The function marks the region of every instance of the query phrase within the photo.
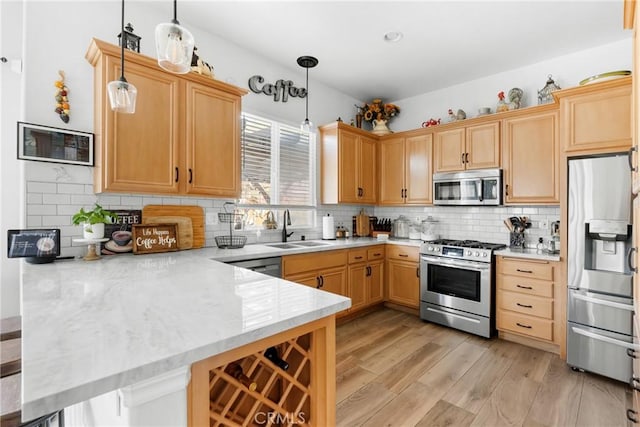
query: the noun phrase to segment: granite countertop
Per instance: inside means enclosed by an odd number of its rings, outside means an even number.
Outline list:
[[[81,259],[57,261],[51,264],[32,265],[22,262],[22,410],[24,419],[32,419],[110,391],[130,385],[263,338],[338,312],[351,306],[348,298],[217,262],[211,258],[225,258],[217,248],[144,255],[117,255],[90,262]],[[254,256],[260,251],[247,246],[244,255]],[[239,254],[230,250],[224,252]]]
[[[503,256],[515,258],[531,259],[540,260],[560,262],[560,254],[553,254],[543,251],[538,250],[533,248],[511,248],[507,247],[507,248],[500,250],[495,251],[494,254],[497,256]]]

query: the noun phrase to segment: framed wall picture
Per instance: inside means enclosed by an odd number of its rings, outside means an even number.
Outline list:
[[[21,122],[17,122],[18,134],[18,146],[17,155],[18,159],[72,164],[90,166],[94,166],[94,134]]]

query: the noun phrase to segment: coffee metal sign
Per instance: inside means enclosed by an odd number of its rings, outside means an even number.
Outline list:
[[[287,102],[289,96],[294,97],[305,98],[307,95],[307,90],[304,88],[295,88],[293,81],[280,79],[273,84],[269,83],[262,85],[264,82],[264,78],[259,75],[254,75],[248,80],[249,89],[255,93],[263,93],[274,98],[274,102],[279,102],[282,96],[282,102]]]
[[[169,224],[156,224],[132,225],[133,243],[133,250],[134,254],[140,254],[161,252],[174,251],[178,251],[178,243],[177,224],[173,223]]]

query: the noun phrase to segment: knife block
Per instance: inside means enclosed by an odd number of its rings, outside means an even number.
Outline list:
[[[524,232],[510,232],[510,242],[509,246],[512,248],[522,248],[522,250],[525,246],[525,236]]]

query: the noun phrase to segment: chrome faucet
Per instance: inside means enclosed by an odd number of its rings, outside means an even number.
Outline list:
[[[282,234],[282,242],[287,242],[288,237],[289,237],[294,234],[292,233],[294,232],[287,233],[287,229],[286,226],[288,225],[292,225],[290,216],[290,212],[287,208],[284,213],[283,225]]]

